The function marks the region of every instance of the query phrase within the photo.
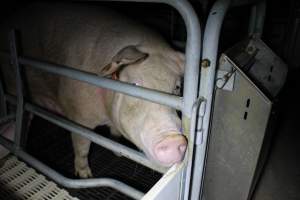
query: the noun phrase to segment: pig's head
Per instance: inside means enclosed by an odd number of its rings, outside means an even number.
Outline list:
[[[146,155],[161,165],[166,166],[181,162],[184,156],[186,150],[187,144],[186,138],[181,133],[181,122],[175,110],[166,106],[161,105],[119,93],[111,92],[107,92],[106,97],[106,105],[108,108],[108,112],[114,125],[125,137],[131,141],[146,153]],[[174,93],[175,90],[178,90],[178,81],[183,73],[184,69],[184,55],[178,52],[171,50],[160,52],[152,51],[146,48],[134,46],[128,46],[121,50],[113,57],[112,62],[103,68],[102,67],[101,75],[112,75],[113,79],[134,84],[143,87],[149,88],[168,93]]]

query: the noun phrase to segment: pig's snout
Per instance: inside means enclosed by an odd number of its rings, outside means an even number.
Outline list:
[[[165,138],[155,146],[154,151],[155,156],[156,158],[162,165],[166,166],[170,166],[176,163],[177,163],[181,162],[184,156],[187,146],[187,142],[185,137],[181,135],[170,135]]]

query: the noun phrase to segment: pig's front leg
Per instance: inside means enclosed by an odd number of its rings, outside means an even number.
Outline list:
[[[75,171],[75,175],[80,177],[81,178],[87,178],[92,177],[92,173],[88,162],[88,155],[91,142],[88,140],[84,138],[73,133],[72,134],[72,139],[75,157],[74,162]]]

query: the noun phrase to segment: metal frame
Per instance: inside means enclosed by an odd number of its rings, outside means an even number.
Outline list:
[[[215,3],[209,15],[204,35],[203,54],[204,61],[201,66],[201,78],[199,90],[199,97],[197,101],[199,73],[199,68],[201,40],[201,34],[199,21],[193,9],[187,0],[109,0],[111,1],[142,2],[165,3],[177,9],[184,19],[187,29],[186,61],[185,65],[184,84],[184,91],[183,98],[176,96],[112,80],[64,66],[55,65],[23,57],[17,55],[15,40],[15,36],[12,32],[13,38],[11,44],[11,55],[1,52],[0,56],[7,58],[13,57],[14,65],[18,68],[19,64],[37,68],[48,72],[65,76],[129,95],[157,103],[166,105],[182,111],[183,115],[182,123],[184,132],[189,138],[189,150],[187,158],[187,167],[182,171],[180,199],[196,199],[201,198],[202,183],[205,166],[205,160],[210,121],[211,109],[213,98],[213,94],[217,61],[217,54],[220,32],[224,17],[229,7],[231,0],[220,0]],[[24,109],[42,117],[66,129],[71,130],[110,150],[118,152],[131,159],[144,165],[162,172],[165,171],[153,165],[142,154],[100,136],[96,135],[91,131],[79,125],[57,116],[31,104],[22,102],[22,83],[20,81],[17,85],[18,96],[17,101],[10,96],[0,96],[1,100],[13,102],[18,104],[17,115],[17,121],[21,121],[23,110]],[[82,188],[86,187],[103,186],[112,187],[136,199],[141,198],[144,194],[116,180],[99,178],[100,179],[75,180],[69,179],[64,177],[29,155],[21,149],[18,142],[14,144],[10,141],[0,136],[0,143],[20,157],[62,185],[69,187]],[[252,14],[249,32],[257,33],[261,34],[265,12],[265,7],[263,2]],[[4,94],[2,86],[0,84],[0,95]],[[21,129],[21,124],[17,123],[17,130]],[[16,142],[20,139],[17,131]]]
[[[143,2],[164,3],[174,7],[182,15],[187,27],[187,36],[185,72],[184,76],[185,80],[184,87],[189,89],[184,90],[183,98],[168,94],[119,82],[64,66],[50,64],[45,62],[41,62],[36,60],[18,56],[15,32],[11,32],[10,37],[10,55],[1,51],[0,56],[5,58],[12,59],[12,63],[17,70],[17,100],[9,96],[5,95],[0,97],[6,101],[14,102],[17,104],[16,129],[15,142],[12,142],[4,137],[0,136],[0,143],[21,158],[62,185],[68,187],[82,188],[86,187],[105,186],[112,187],[136,199],[141,198],[144,194],[116,180],[99,178],[98,179],[76,180],[69,179],[64,177],[40,162],[22,150],[20,143],[24,109],[38,115],[66,129],[74,131],[82,136],[87,138],[94,142],[114,151],[118,152],[125,156],[142,164],[162,172],[163,170],[156,167],[140,153],[102,137],[97,136],[91,131],[83,128],[53,114],[49,113],[42,109],[30,104],[24,102],[23,97],[23,89],[20,65],[34,67],[47,72],[61,75],[78,80],[82,81],[129,95],[172,107],[182,111],[183,115],[183,121],[187,122],[183,127],[184,133],[188,135],[190,124],[189,122],[192,114],[192,108],[197,96],[197,91],[198,87],[201,38],[200,24],[196,15],[191,5],[185,0],[128,0],[128,2]],[[0,89],[4,94],[2,85]],[[0,108],[5,110],[5,105]]]
[[[195,140],[194,155],[195,153],[194,159],[190,162],[193,162],[192,181],[185,186],[190,189],[190,193],[187,193],[190,199],[202,199],[203,182],[205,171],[206,155],[208,146],[207,146],[209,137],[211,118],[211,114],[215,84],[215,80],[216,72],[219,41],[221,30],[225,16],[231,5],[231,0],[217,0],[214,4],[209,14],[204,33],[202,62],[201,67],[201,75],[199,91],[199,96],[206,100],[204,110],[199,109],[199,115]],[[249,29],[249,34],[254,35],[257,37],[261,37],[263,29],[265,14],[265,1],[252,5],[252,10],[250,19],[254,22],[248,27],[254,27]],[[189,199],[187,195],[185,199]]]

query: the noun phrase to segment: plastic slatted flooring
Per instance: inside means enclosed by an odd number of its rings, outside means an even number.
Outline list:
[[[27,150],[29,153],[65,176],[71,178],[77,178],[74,176],[73,161],[74,157],[71,140],[70,133],[43,120],[37,117],[34,117],[28,136],[27,146]],[[161,174],[123,157],[116,156],[114,153],[99,146],[92,143],[89,156],[90,165],[94,178],[101,177],[114,178],[123,182],[145,193],[161,178]],[[103,187],[105,188],[73,189],[65,188],[72,196],[84,200],[118,200],[122,199],[127,200],[131,199],[131,198],[111,188]],[[97,132],[101,132],[102,135],[107,136],[109,135],[109,131],[106,127],[101,127],[96,129]],[[123,139],[118,142],[134,147]]]

